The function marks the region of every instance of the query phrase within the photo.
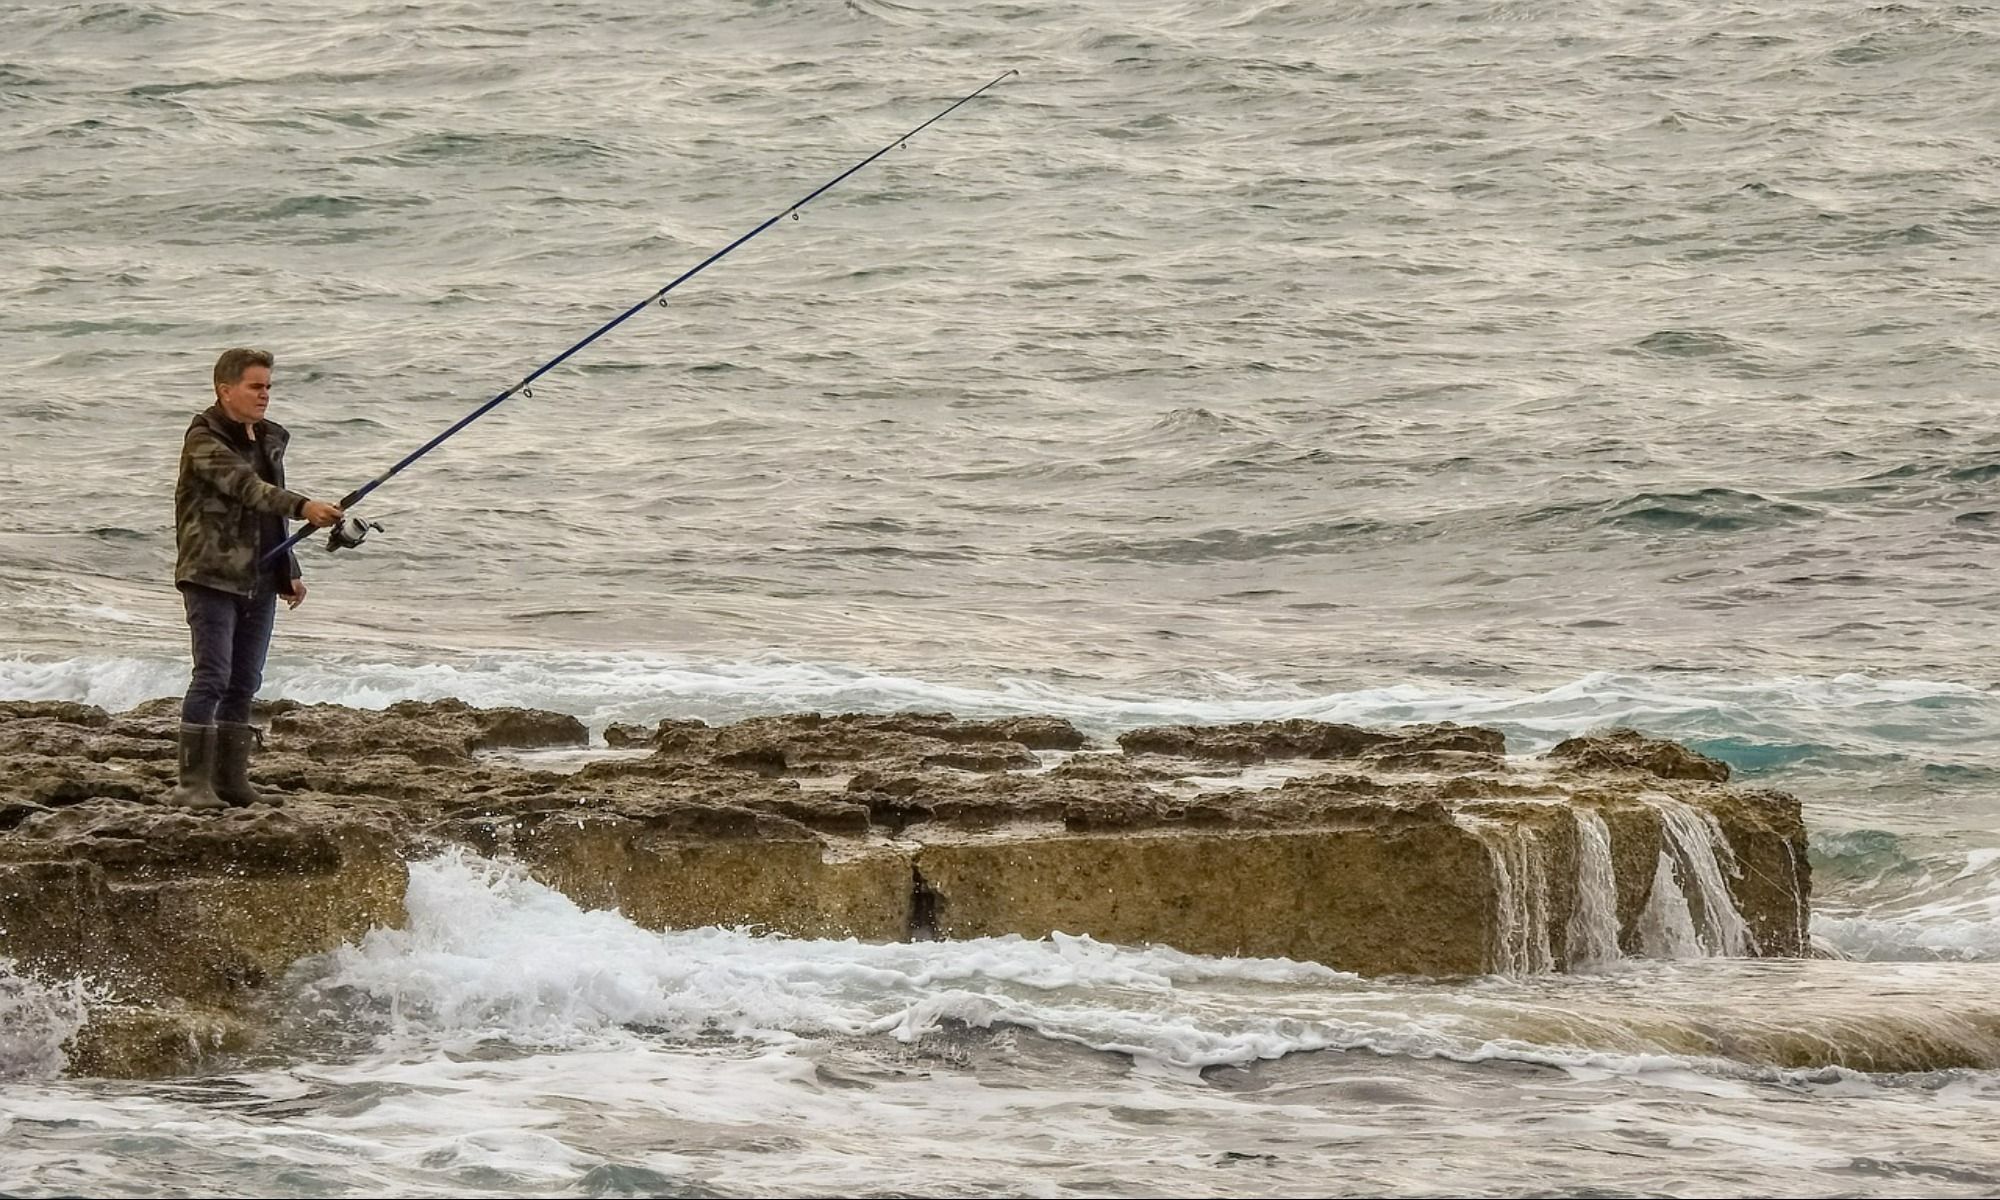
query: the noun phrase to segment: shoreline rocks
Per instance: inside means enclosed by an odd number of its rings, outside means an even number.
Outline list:
[[[260,1000],[294,961],[402,922],[406,863],[451,845],[514,859],[585,907],[615,907],[644,927],[749,926],[800,936],[885,940],[1069,933],[1216,955],[1287,956],[1369,975],[1568,971],[1615,953],[1804,955],[1811,889],[1798,801],[1781,793],[1730,785],[1726,765],[1628,730],[1570,740],[1535,758],[1510,757],[1498,731],[1448,724],[1381,730],[1306,721],[1137,729],[1103,746],[1054,716],[964,722],[940,713],[768,715],[717,727],[686,719],[611,728],[596,751],[574,717],[446,700],[371,711],[279,701],[259,708],[269,733],[251,776],[286,805],[202,815],[158,806],[174,772],[175,705],[159,700],[117,715],[74,703],[0,702],[0,957],[45,980],[88,977],[101,1001],[70,1050],[72,1070],[107,1075],[167,1075],[256,1043]]]

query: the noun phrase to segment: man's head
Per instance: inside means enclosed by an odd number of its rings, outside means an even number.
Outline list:
[[[218,403],[229,419],[249,425],[262,419],[270,401],[271,374],[274,358],[268,351],[244,348],[233,348],[223,352],[214,366],[214,385]]]

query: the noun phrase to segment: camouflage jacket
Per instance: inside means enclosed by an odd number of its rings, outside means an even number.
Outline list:
[[[240,424],[227,419],[216,405],[194,416],[184,439],[175,494],[177,552],[176,583],[203,586],[249,598],[259,590],[258,562],[267,543],[283,540],[286,519],[300,518],[307,497],[284,489],[284,454],[289,435],[283,427],[267,420],[256,423],[257,442],[246,437]],[[271,585],[300,577],[296,556],[288,554],[283,562],[273,564],[263,572]],[[260,478],[257,460],[261,444],[271,480]]]

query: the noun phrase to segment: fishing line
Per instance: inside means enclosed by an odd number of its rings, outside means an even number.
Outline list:
[[[796,219],[801,208],[881,157],[1017,72],[1010,69],[895,139],[760,224],[610,320],[474,410],[372,480],[344,496],[337,504],[343,511],[351,509],[376,490],[501,403],[517,395],[530,399],[535,381],[652,304],[665,306],[667,294],[789,215]],[[328,551],[359,545],[371,529],[381,530],[380,524],[345,515],[329,529]],[[260,565],[269,563],[311,534],[312,526],[303,527],[261,558]]]

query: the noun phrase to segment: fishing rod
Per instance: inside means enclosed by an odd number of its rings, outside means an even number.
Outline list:
[[[515,395],[531,398],[535,381],[655,302],[665,308],[667,294],[790,214],[796,221],[800,209],[893,149],[1019,71],[1010,69],[884,146],[744,234],[642,300],[634,304],[531,372],[516,384],[505,389],[373,479],[337,502],[344,514],[376,490],[482,416]],[[331,551],[360,545],[370,530],[381,531],[381,525],[346,514],[331,527],[326,548]],[[260,565],[266,565],[310,535],[313,527],[307,524],[261,558]]]

